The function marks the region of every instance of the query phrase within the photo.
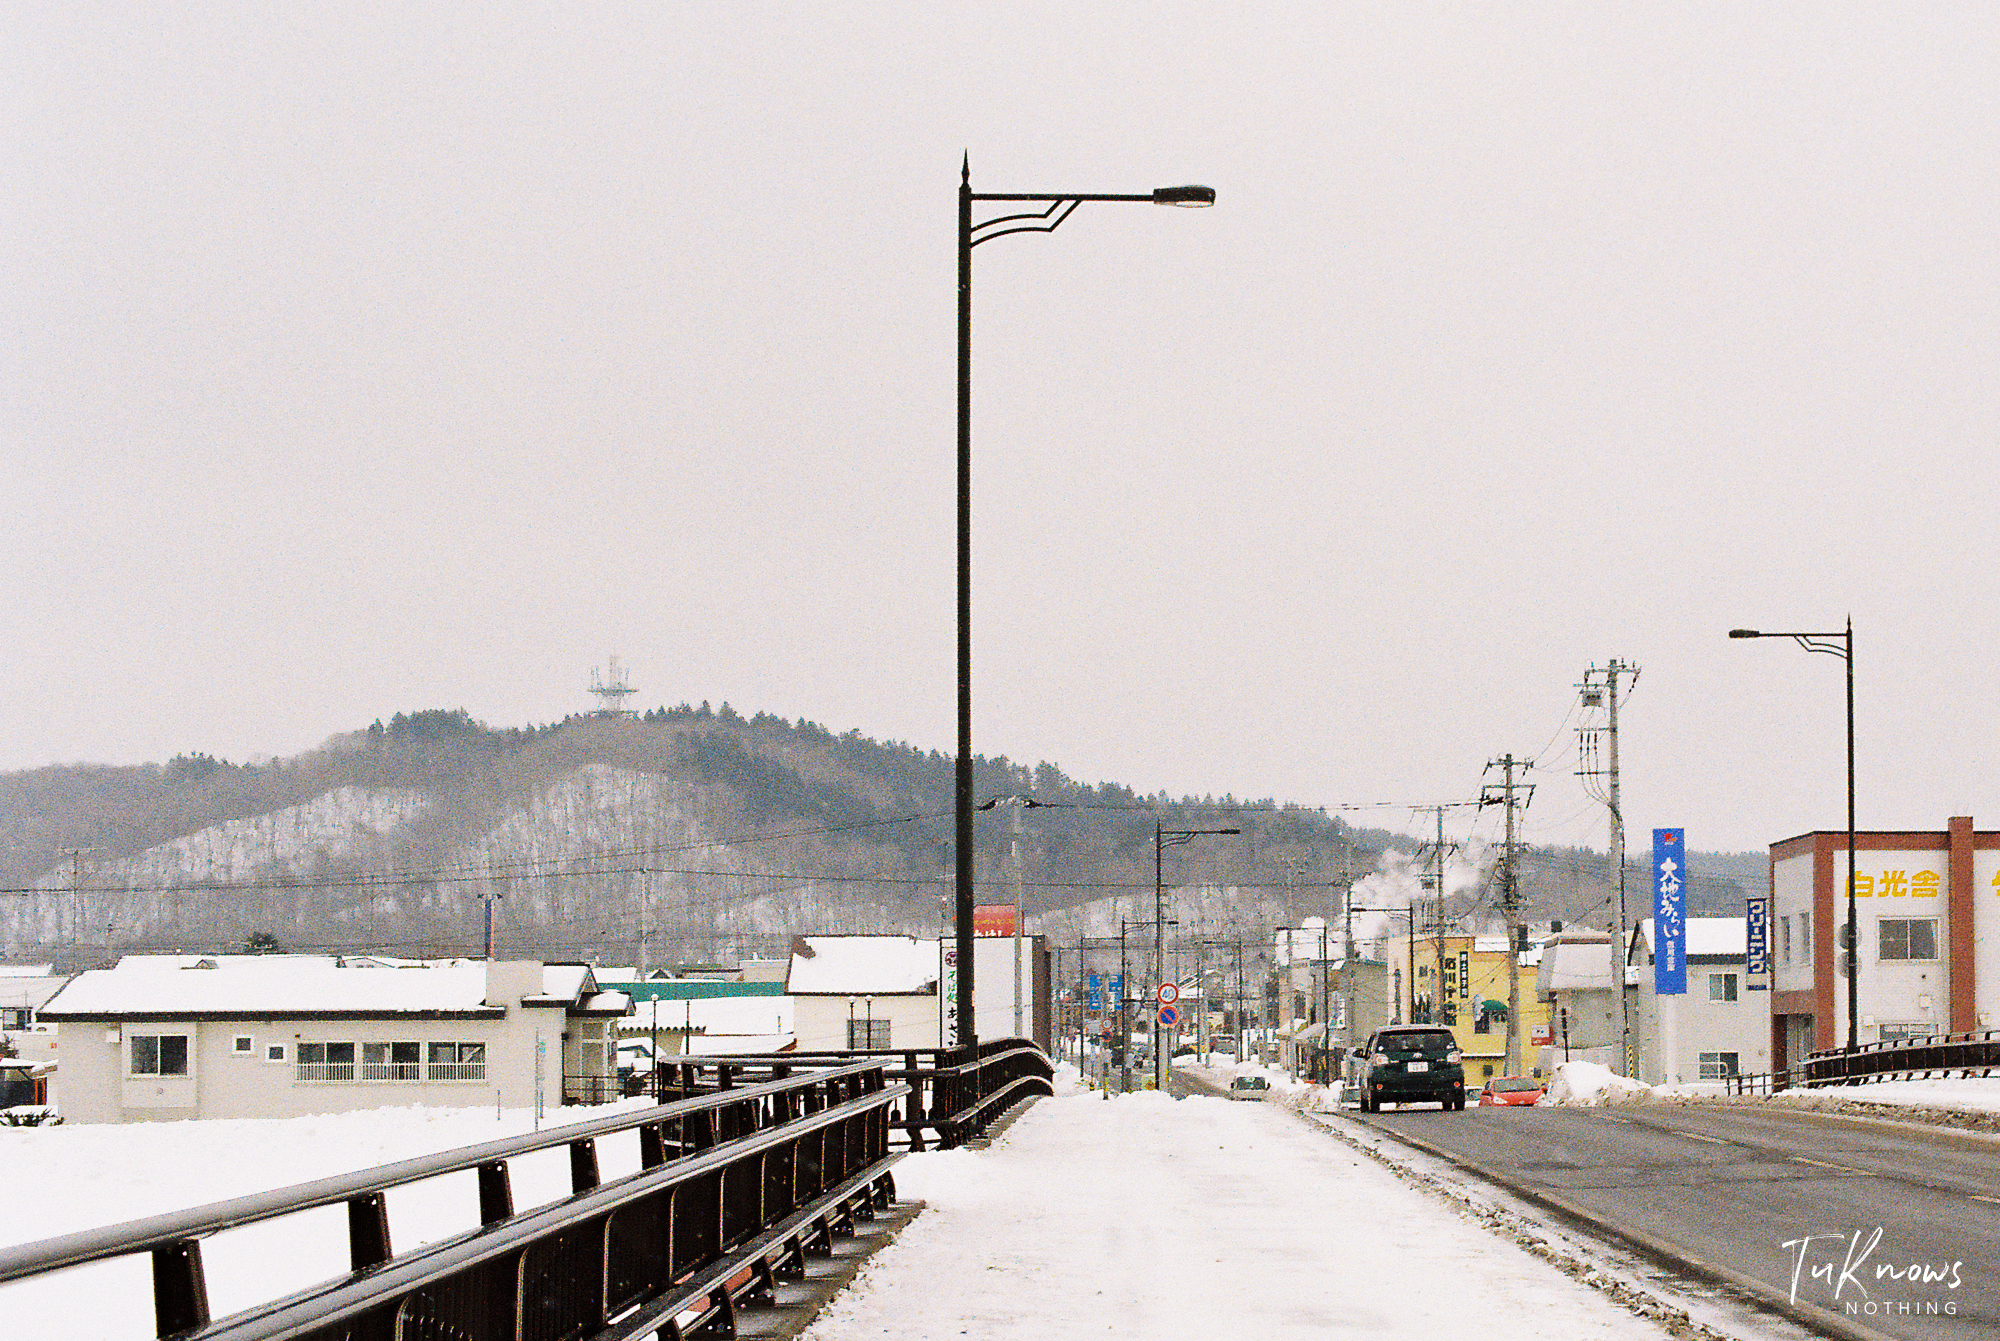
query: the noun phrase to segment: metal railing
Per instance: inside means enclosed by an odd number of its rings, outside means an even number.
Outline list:
[[[1795,1087],[1816,1088],[1903,1079],[1987,1076],[2000,1069],[2000,1031],[1987,1030],[1865,1044],[1855,1051],[1834,1050],[1812,1053],[1803,1065],[1783,1071],[1731,1078],[1731,1094],[1771,1094]]]
[[[905,1148],[919,1153],[929,1147],[952,1148],[976,1137],[998,1116],[1029,1097],[1053,1095],[1053,1063],[1037,1045],[1023,1038],[978,1042],[971,1057],[961,1048],[923,1049],[870,1049],[707,1058],[663,1057],[655,1077],[663,1098],[700,1092],[710,1071],[734,1077],[779,1077],[796,1067],[830,1065],[859,1058],[902,1063],[886,1065],[885,1077],[908,1088],[907,1099],[891,1116],[890,1127]]]
[[[497,1141],[151,1218],[0,1250],[0,1285],[96,1261],[151,1254],[156,1334],[179,1341],[510,1341],[633,1341],[642,1336],[684,1337],[706,1329],[733,1334],[738,1304],[771,1291],[777,1278],[803,1276],[808,1254],[832,1251],[832,1237],[893,1201],[890,1106],[910,1092],[889,1080],[881,1060],[847,1059],[819,1068],[792,1061],[795,1073],[744,1086],[725,1064],[711,1092],[543,1133]],[[212,1234],[336,1204],[346,1205],[351,1273],[220,1319],[210,1318],[201,1241]],[[467,1169],[477,1171],[478,1227],[403,1254],[390,1250],[388,1193]],[[572,1196],[516,1214],[508,1160],[566,1145]],[[597,1141],[627,1131],[638,1137],[640,1171],[606,1183],[598,1175]]]

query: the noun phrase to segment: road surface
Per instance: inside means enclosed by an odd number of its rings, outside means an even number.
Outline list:
[[[1783,1293],[1890,1336],[1934,1339],[2000,1336],[2000,1138],[1899,1123],[1848,1119],[1776,1108],[1647,1106],[1607,1109],[1570,1107],[1441,1111],[1426,1107],[1347,1116],[1384,1132],[1413,1137],[1479,1173],[1558,1199],[1609,1225],[1690,1258],[1748,1275]]]

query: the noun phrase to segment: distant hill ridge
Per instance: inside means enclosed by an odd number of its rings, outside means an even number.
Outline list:
[[[64,765],[0,775],[0,886],[45,891],[0,901],[0,950],[11,956],[46,953],[93,962],[130,949],[213,948],[262,936],[288,945],[474,952],[486,896],[499,899],[504,952],[662,961],[771,950],[803,930],[938,930],[950,878],[952,760],[939,752],[706,704],[654,709],[635,718],[578,717],[547,726],[489,729],[460,709],[400,713],[290,759],[239,765],[196,752],[156,766]],[[1342,862],[1359,874],[1408,840],[1309,808],[1223,798],[1145,797],[1118,783],[1080,784],[1054,766],[980,757],[975,764],[975,796],[1030,795],[1046,806],[1027,812],[1022,873],[1026,906],[1043,919],[1101,904],[1088,920],[1149,915],[1153,824],[1200,826],[1226,808],[1244,837],[1176,849],[1174,881],[1213,887],[1201,904],[1260,942],[1267,927],[1335,909]],[[1530,853],[1523,866],[1531,913],[1603,901],[1602,857]],[[976,864],[983,900],[1012,901],[1008,816],[981,816]],[[1740,885],[1702,876],[1717,867],[1695,853],[1696,911],[1740,901]],[[1113,900],[1142,891],[1148,912],[1112,914]]]

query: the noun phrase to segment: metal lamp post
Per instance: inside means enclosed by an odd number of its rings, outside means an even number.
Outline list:
[[[1165,187],[1146,194],[974,193],[970,186],[968,156],[962,169],[958,206],[957,489],[957,750],[955,776],[955,894],[957,978],[957,1043],[963,1047],[975,1043],[972,909],[974,905],[973,768],[971,729],[971,255],[974,247],[998,237],[1025,231],[1052,232],[1084,201],[1140,202],[1191,207],[1213,206],[1216,192],[1205,186]],[[1046,205],[1042,211],[1007,214],[973,224],[973,202],[1033,202]]]
[[[1164,982],[1164,927],[1168,924],[1165,918],[1162,851],[1164,847],[1184,844],[1199,836],[1241,834],[1241,829],[1236,827],[1204,829],[1164,830],[1156,820],[1155,837],[1155,933],[1154,984],[1156,992]],[[1156,1090],[1165,1091],[1167,1084],[1168,1060],[1156,1019],[1154,1058]]]
[[[1848,855],[1844,965],[1847,988],[1847,1053],[1858,1052],[1858,927],[1856,903],[1856,868],[1855,737],[1853,647],[1851,616],[1842,632],[1764,632],[1748,629],[1730,630],[1730,639],[1791,638],[1806,650],[1836,656],[1845,663],[1846,682],[1847,812]]]

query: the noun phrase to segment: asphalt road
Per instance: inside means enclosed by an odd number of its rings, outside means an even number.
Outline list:
[[[1382,1131],[1414,1137],[1477,1172],[1554,1197],[1620,1231],[1660,1244],[1676,1256],[1733,1270],[1881,1334],[1914,1338],[2000,1337],[2000,1139],[1911,1125],[1856,1121],[1775,1108],[1515,1108],[1446,1113],[1427,1107],[1348,1116]]]

